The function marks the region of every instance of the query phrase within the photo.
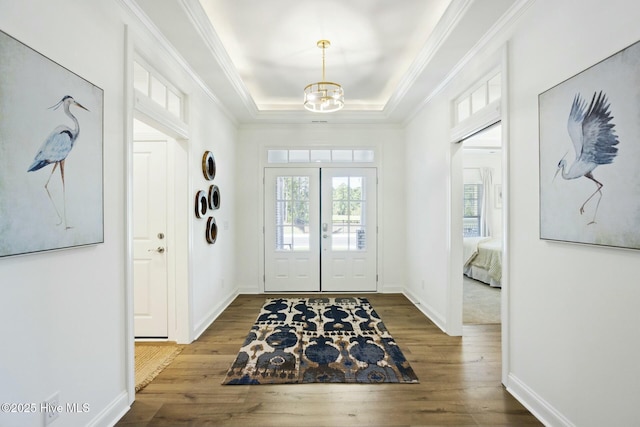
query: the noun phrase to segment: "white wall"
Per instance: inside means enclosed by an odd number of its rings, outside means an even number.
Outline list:
[[[112,0],[95,0],[90,2],[30,0],[19,2],[0,0],[0,29],[104,89],[104,243],[95,246],[0,259],[0,278],[2,290],[0,301],[0,332],[4,343],[0,358],[0,402],[33,403],[38,405],[56,392],[60,392],[60,404],[87,403],[90,411],[83,413],[62,413],[54,425],[74,426],[111,425],[129,406],[127,377],[128,356],[127,289],[127,157],[125,81],[125,25],[129,26],[131,40],[166,77],[187,94],[189,101],[189,139],[180,143],[188,158],[189,176],[183,180],[185,216],[190,237],[185,245],[181,263],[177,268],[189,282],[179,303],[186,307],[186,335],[195,339],[236,294],[234,227],[236,126],[217,105],[156,43],[149,46],[150,36],[132,15],[120,8],[120,3]],[[220,227],[216,245],[206,244],[203,223],[195,218],[193,202],[196,190],[208,188],[209,182],[204,180],[200,164],[205,149],[215,153],[218,167],[215,182],[221,189],[222,207],[214,214]],[[43,414],[15,414],[0,412],[0,426],[43,426]]]
[[[175,204],[184,207],[184,215],[179,220],[187,220],[188,241],[180,243],[176,272],[176,289],[178,340],[187,343],[198,337],[237,295],[237,287],[234,268],[235,262],[235,162],[237,125],[220,105],[215,93],[218,88],[203,90],[201,82],[192,70],[183,68],[184,61],[179,53],[167,43],[165,37],[156,38],[157,29],[150,30],[144,27],[133,13],[128,13],[130,41],[133,52],[186,96],[186,129],[159,128],[171,136],[179,139],[180,154],[186,153],[188,168],[188,176],[186,180],[175,185],[184,186],[184,194]],[[207,212],[204,219],[195,218],[194,207],[195,194],[200,190],[207,191],[212,183],[220,188],[221,205],[219,210]],[[217,169],[215,178],[210,182],[205,179],[202,170],[202,159],[205,151],[211,151],[215,157]],[[209,244],[204,236],[208,216],[213,216],[218,226],[218,238],[214,244]],[[187,131],[188,137],[180,137],[180,131]],[[155,112],[146,110],[150,115]]]
[[[95,246],[0,259],[0,332],[3,342],[0,358],[0,402],[39,404],[56,392],[60,392],[60,403],[88,403],[90,412],[76,414],[62,413],[56,425],[85,426],[96,420],[112,419],[127,406],[125,375],[125,259],[124,172],[123,113],[123,55],[124,35],[121,17],[112,0],[97,0],[92,2],[31,0],[20,2],[0,0],[0,28],[22,42],[104,89],[104,243]],[[16,414],[0,412],[0,424],[10,426],[42,426],[43,418],[39,411],[33,414]],[[34,141],[21,141],[27,149],[33,149]]]
[[[187,207],[193,222],[192,229],[192,258],[191,262],[193,310],[192,338],[198,337],[222,311],[237,294],[235,270],[236,239],[235,235],[236,227],[235,205],[236,201],[236,167],[235,153],[236,127],[214,106],[210,99],[195,91],[191,94],[191,138],[190,157],[192,186]],[[218,236],[215,244],[209,244],[205,238],[206,219],[196,219],[193,213],[193,200],[198,190],[208,190],[211,184],[219,185],[221,204],[219,210],[210,211],[206,216],[213,215],[218,226]],[[217,166],[216,175],[213,181],[206,181],[201,170],[202,157],[206,149],[214,154]]]
[[[448,228],[450,212],[449,205],[449,139],[447,123],[449,123],[448,104],[444,108],[436,103],[429,103],[407,127],[405,164],[406,182],[407,203],[406,237],[407,269],[406,285],[408,293],[418,300],[433,320],[443,327],[447,316],[448,267],[449,261],[449,232]]]
[[[510,85],[511,211],[511,343],[511,375],[534,392],[569,423],[579,426],[626,426],[638,424],[637,405],[640,400],[640,367],[637,356],[640,351],[639,322],[640,282],[637,278],[640,252],[539,241],[538,180],[538,124],[537,95],[640,39],[640,4],[623,0],[608,1],[605,6],[600,0],[566,1],[536,1],[510,40]]]
[[[377,125],[363,126],[328,125],[247,125],[240,128],[237,158],[237,250],[239,255],[237,261],[238,282],[243,292],[254,293],[263,291],[262,200],[263,186],[262,182],[263,164],[267,147],[280,148],[307,146],[337,148],[371,147],[376,149],[379,162],[378,218],[379,226],[378,255],[379,291],[386,292],[401,290],[404,282],[404,228],[402,224],[404,216],[404,176],[402,171],[404,155],[403,131],[397,128]]]
[[[636,277],[640,253],[635,251],[546,242],[539,240],[538,186],[538,94],[640,39],[640,29],[637,25],[640,6],[625,0],[608,1],[605,8],[600,0],[568,1],[536,0],[517,23],[491,45],[495,47],[509,40],[509,110],[506,114],[509,121],[509,228],[509,350],[507,387],[549,425],[618,426],[637,425],[636,405],[640,398],[640,370],[636,356],[640,351],[640,336],[637,331],[640,315],[637,307],[640,291]],[[414,224],[422,217],[428,220],[414,233],[407,233],[407,291],[417,297],[444,326],[448,323],[448,259],[447,230],[441,225],[449,223],[449,211],[438,207],[449,206],[447,184],[450,180],[449,161],[458,157],[448,142],[450,101],[497,61],[488,47],[488,53],[475,60],[416,116],[407,127],[407,192],[418,195],[407,202],[407,224]]]

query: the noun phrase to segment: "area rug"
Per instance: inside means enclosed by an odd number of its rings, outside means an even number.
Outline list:
[[[336,383],[417,383],[418,379],[413,370],[384,324],[367,299],[356,297],[331,298],[319,297],[315,298],[287,298],[267,299],[254,325],[248,335],[222,384],[234,385],[251,384]]]
[[[135,343],[135,393],[141,390],[146,386],[179,355],[183,348],[183,346],[169,344],[155,345],[144,343]]]

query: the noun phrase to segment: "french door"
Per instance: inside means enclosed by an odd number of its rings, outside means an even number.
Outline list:
[[[377,226],[376,207],[377,181],[375,168],[265,168],[265,291],[270,292],[342,292],[373,291],[377,290]]]

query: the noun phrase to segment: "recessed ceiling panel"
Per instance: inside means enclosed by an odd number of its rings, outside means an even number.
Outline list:
[[[295,0],[261,1],[249,0],[199,0],[239,74],[259,109],[300,103],[303,88],[310,83],[322,80],[322,50],[316,46],[317,40],[326,39],[332,43],[325,53],[325,80],[339,83],[344,87],[345,97],[351,105],[365,106],[369,109],[382,109],[424,45],[449,4],[450,0],[309,0],[305,1]]]

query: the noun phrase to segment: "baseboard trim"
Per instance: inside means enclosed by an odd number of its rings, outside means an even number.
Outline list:
[[[405,288],[402,292],[419,310],[437,326],[445,333],[447,333],[445,325],[446,323],[444,318],[428,304],[426,303],[420,298],[411,292],[411,290]]]
[[[401,286],[395,285],[383,285],[381,291],[380,289],[380,293],[389,294],[402,294],[404,290],[405,289]]]
[[[237,292],[241,295],[254,295],[259,294],[261,293],[260,289],[252,286],[247,286],[243,287],[240,287]]]
[[[109,427],[113,426],[129,411],[130,407],[128,400],[129,395],[127,391],[123,390],[120,394],[95,417],[86,425],[89,427]]]
[[[508,381],[506,385],[507,391],[511,394],[537,418],[541,422],[546,426],[569,427],[574,427],[576,426],[551,405],[519,379],[514,374],[508,374]]]
[[[198,324],[194,330],[194,336],[193,341],[197,340],[201,335],[220,315],[235,299],[239,295],[239,291],[236,289],[224,300],[220,303]]]

